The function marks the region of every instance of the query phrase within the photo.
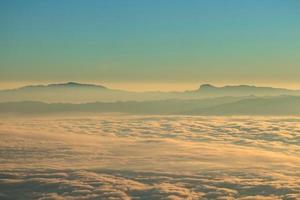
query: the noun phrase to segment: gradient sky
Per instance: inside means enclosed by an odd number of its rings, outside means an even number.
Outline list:
[[[287,87],[300,88],[300,0],[294,0],[143,0],[71,0],[0,0],[0,84],[1,88],[28,83],[42,83],[72,81],[87,82],[105,84],[109,86],[136,90],[159,89],[180,89],[197,86],[201,83],[209,82],[215,84],[245,84],[268,85]]]

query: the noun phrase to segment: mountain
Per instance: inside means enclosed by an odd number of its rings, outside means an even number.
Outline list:
[[[33,114],[46,114],[66,112],[80,112],[93,113],[114,112],[136,114],[177,114],[187,110],[197,109],[204,108],[237,101],[243,99],[239,97],[219,97],[221,98],[190,100],[184,100],[172,99],[166,100],[144,101],[131,101],[109,102],[98,102],[77,104],[65,103],[47,103],[30,101],[14,102],[8,102],[0,103],[0,113],[10,113]]]
[[[292,90],[280,88],[264,87],[260,87],[247,85],[227,86],[222,87],[218,87],[208,84],[202,84],[197,91],[203,95],[210,96],[246,96],[250,95],[259,96],[266,96],[287,95],[300,95],[300,91],[298,90]]]
[[[193,109],[189,111],[181,113],[183,114],[192,115],[300,115],[300,96],[277,96],[275,97],[264,97],[256,98],[242,99],[235,102],[231,102],[217,105],[213,106],[209,106],[205,108]]]
[[[141,101],[105,102],[100,102],[79,104],[61,103],[24,102],[12,102],[0,103],[0,114],[8,115],[8,113],[21,114],[39,114],[72,113],[109,113],[114,112],[132,114],[147,114],[170,115],[213,115],[211,116],[220,115],[282,115],[300,115],[300,96],[277,96],[275,97],[223,97],[203,99],[187,100],[169,99],[171,100]]]
[[[84,84],[75,82],[68,82],[66,83],[49,84],[47,85],[39,85],[27,86],[16,89],[14,90],[28,90],[41,89],[58,88],[65,88],[63,89],[70,88],[88,88],[103,89],[107,89],[107,88],[101,85],[88,84]],[[8,91],[7,89],[6,91]],[[12,91],[11,89],[10,91]]]
[[[199,89],[189,91],[177,92],[161,92],[157,91],[149,92],[133,92],[108,88],[104,86],[100,85],[76,83],[77,82],[68,82],[66,83],[61,83],[45,85],[39,85],[27,86],[15,89],[5,90],[0,91],[0,102],[19,101],[40,101],[48,103],[83,103],[99,101],[104,102],[127,101],[148,101],[174,99],[201,99],[218,97],[229,96],[237,97],[250,96],[267,96],[290,95],[300,95],[300,90],[291,90],[279,88],[263,87],[250,86],[246,85],[217,87],[209,84],[202,84]]]
[[[121,99],[122,96],[126,97],[127,93],[126,91],[115,90],[107,88],[101,85],[87,84],[78,83],[74,82],[69,82],[65,83],[61,83],[44,85],[34,85],[13,89],[0,91],[0,102],[11,101],[39,101],[51,103],[51,102],[80,103],[84,102],[103,101],[113,101]]]

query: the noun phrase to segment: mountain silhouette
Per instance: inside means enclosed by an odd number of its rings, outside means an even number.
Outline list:
[[[14,90],[34,89],[43,88],[74,88],[78,87],[79,88],[92,88],[103,89],[107,89],[107,88],[101,85],[87,84],[80,83],[74,82],[68,82],[66,83],[59,83],[44,85],[31,85],[15,89]]]
[[[259,96],[280,95],[291,95],[300,94],[300,91],[281,88],[265,87],[261,87],[246,85],[239,85],[229,86],[217,87],[210,84],[202,84],[197,91],[201,93],[214,95],[231,95],[235,96],[254,95]]]
[[[83,103],[99,101],[102,102],[127,101],[151,101],[156,100],[179,99],[202,99],[228,96],[237,97],[243,97],[254,96],[261,97],[268,96],[291,95],[300,95],[300,90],[292,90],[280,88],[265,87],[261,87],[245,85],[229,86],[217,87],[210,84],[203,84],[196,90],[177,92],[161,92],[157,91],[149,92],[133,92],[108,88],[102,85],[87,84],[74,82],[68,82],[66,83],[57,83],[45,85],[31,85],[14,89],[0,91],[0,102],[19,101],[40,101],[50,103]]]
[[[0,103],[0,114],[6,114],[10,113],[17,114],[39,114],[72,113],[109,113],[113,112],[117,113],[138,114],[178,115],[218,115],[222,116],[227,115],[300,115],[300,96],[278,96],[276,97],[221,97],[204,99],[184,100],[173,99],[167,100],[145,101],[134,101],[112,102],[98,102],[77,104],[65,103],[48,103],[28,101]]]

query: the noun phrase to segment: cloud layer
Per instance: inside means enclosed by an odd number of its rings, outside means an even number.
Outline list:
[[[0,126],[0,197],[7,199],[22,199],[22,197],[34,199],[163,199],[300,199],[300,118],[256,117],[230,117],[140,116],[120,116],[113,115],[98,117],[67,117],[1,119]]]

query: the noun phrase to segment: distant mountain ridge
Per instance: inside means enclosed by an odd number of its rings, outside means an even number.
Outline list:
[[[203,108],[194,109],[181,114],[192,115],[250,115],[300,115],[300,96],[277,96],[275,97],[265,97],[247,98],[236,101],[207,107]]]
[[[279,90],[290,90],[288,89],[282,88],[266,87],[257,86],[251,85],[227,85],[222,87],[218,87],[210,84],[204,84],[200,85],[200,86],[198,90],[215,89],[231,89],[229,90],[236,89],[262,89]]]
[[[92,88],[107,89],[107,88],[101,85],[89,84],[73,82],[68,82],[64,83],[58,83],[43,85],[32,85],[21,87],[22,88],[10,89],[11,90],[19,90],[26,89],[43,88],[51,88],[68,87],[81,87]]]
[[[287,115],[300,115],[300,96],[278,96],[276,97],[223,97],[203,99],[185,100],[179,100],[173,99],[167,100],[143,101],[103,102],[97,102],[80,104],[60,103],[48,103],[27,101],[19,102],[8,102],[0,103],[0,114],[33,114],[38,115],[62,113],[94,113],[98,114],[103,113],[115,113],[138,114],[176,115],[206,115],[211,116],[242,115],[248,115],[246,116],[257,115],[264,116],[269,115],[280,116]]]
[[[263,87],[254,86],[250,85],[233,85],[235,86],[228,85],[230,86],[217,87],[210,84],[204,84],[199,87],[198,92],[209,93],[216,93],[230,95],[272,95],[295,94],[300,93],[300,91],[287,89],[283,88]]]
[[[0,90],[0,102],[17,101],[39,101],[51,103],[83,103],[99,101],[103,102],[126,101],[148,101],[155,100],[178,99],[199,99],[219,97],[228,96],[239,97],[256,96],[260,97],[265,96],[294,95],[300,95],[300,90],[291,90],[282,88],[262,87],[243,85],[218,87],[208,84],[201,85],[198,89],[194,90],[179,92],[161,92],[157,91],[149,92],[133,92],[108,88],[102,85],[89,84],[73,82],[68,82],[64,83],[57,83],[45,85],[31,85],[19,88],[7,90]]]

